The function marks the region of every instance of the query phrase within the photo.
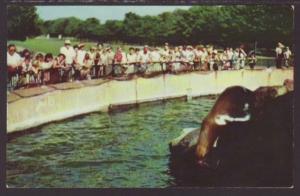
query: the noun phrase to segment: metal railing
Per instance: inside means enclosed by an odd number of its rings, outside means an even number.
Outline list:
[[[70,82],[76,80],[95,79],[104,78],[125,77],[129,77],[133,75],[137,75],[143,77],[150,77],[152,76],[166,73],[175,74],[182,72],[200,71],[219,70],[224,70],[224,61],[216,60],[213,67],[209,62],[203,62],[196,60],[192,61],[159,61],[143,63],[138,62],[124,63],[113,63],[105,65],[94,65],[89,68],[83,66],[79,69],[73,65],[68,68],[58,68],[40,69],[36,74],[32,71],[24,71],[20,68],[13,72],[9,72],[8,79],[8,90],[12,90],[20,88],[27,88],[31,87],[64,82]],[[275,58],[266,58],[264,59],[257,59],[257,65],[262,65],[268,67],[275,65]],[[86,70],[87,74],[83,78],[81,72],[82,70]],[[248,64],[247,60],[245,64]]]

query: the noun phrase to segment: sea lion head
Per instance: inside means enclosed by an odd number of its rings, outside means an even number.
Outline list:
[[[239,86],[235,86],[225,89],[221,94],[215,103],[213,107],[210,112],[202,122],[201,130],[200,131],[196,148],[196,156],[199,164],[203,166],[208,166],[207,160],[207,156],[213,149],[218,147],[218,142],[224,133],[225,134],[228,129],[232,129],[232,125],[237,124],[246,123],[251,120],[252,111],[254,100],[254,95],[252,91],[243,87]]]
[[[210,167],[207,157],[214,148],[218,148],[218,144],[220,140],[223,141],[227,134],[243,136],[243,126],[247,126],[258,118],[263,111],[263,108],[265,104],[278,97],[287,93],[292,90],[292,81],[286,81],[283,86],[269,87],[261,87],[254,91],[252,91],[243,87],[239,86],[230,87],[224,90],[218,98],[210,112],[203,121],[196,146],[196,156],[198,164],[204,167]],[[238,141],[230,140],[233,142],[240,142]]]

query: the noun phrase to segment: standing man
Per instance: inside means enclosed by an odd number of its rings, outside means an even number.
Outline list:
[[[126,57],[127,59],[127,64],[128,70],[127,68],[127,73],[136,73],[137,71],[137,65],[136,67],[137,60],[137,54],[135,52],[134,48],[130,47],[129,50],[129,52]]]
[[[188,47],[187,45],[186,57],[188,69],[189,70],[191,71],[194,67],[195,70],[194,64],[195,56],[194,49],[193,47],[189,45]]]
[[[150,58],[150,52],[148,51],[148,47],[149,46],[145,45],[142,52],[141,51],[138,57],[138,61],[140,62],[139,72],[143,73],[146,72],[147,69],[149,65],[151,59]]]
[[[75,60],[75,58],[76,54],[74,49],[71,45],[71,44],[70,40],[65,40],[64,45],[64,46],[60,48],[60,53],[65,55],[66,58],[65,61],[67,65],[72,65],[74,60]]]
[[[16,51],[16,46],[14,44],[10,44],[9,46],[8,44],[7,51],[7,62],[8,70],[9,72],[13,72],[17,70],[17,68],[21,66],[22,61],[21,57]]]
[[[157,47],[153,47],[155,48],[151,48],[150,55],[150,61],[152,62],[151,69],[152,72],[157,72],[162,71],[161,68],[162,67],[160,62],[161,58],[161,56]]]
[[[109,46],[107,48],[107,58],[108,64],[106,68],[106,74],[110,75],[115,73],[112,72],[114,71],[113,68],[114,70],[113,66],[115,53],[112,51],[112,47],[110,46]]]
[[[276,56],[276,66],[277,68],[281,68],[282,66],[282,62],[284,55],[283,56],[283,51],[284,45],[282,43],[278,42],[278,44],[275,50]]]
[[[12,81],[13,77],[13,76],[17,76],[17,79],[15,80],[18,80],[18,78],[22,71],[22,60],[20,56],[16,51],[16,46],[13,44],[9,44],[7,48],[7,63],[8,75],[8,79],[12,87],[14,87],[16,84]]]
[[[81,70],[85,64],[84,60],[87,53],[84,49],[84,45],[85,46],[83,43],[79,43],[81,44],[78,44],[78,48],[75,60],[75,79],[79,79],[80,78],[80,74]]]
[[[290,47],[286,47],[284,53],[284,60],[285,64],[284,62],[285,67],[289,67],[290,59],[290,58],[292,54],[289,48]]]
[[[243,69],[244,69],[245,65],[245,63],[247,55],[245,51],[244,50],[244,45],[241,45],[239,49],[239,60],[240,68]]]
[[[67,80],[69,81],[72,80],[71,77],[71,71],[75,60],[76,54],[75,50],[74,49],[71,45],[71,44],[70,40],[65,40],[64,45],[64,46],[60,48],[60,54],[63,54],[65,57],[65,71],[64,71],[67,76]]]

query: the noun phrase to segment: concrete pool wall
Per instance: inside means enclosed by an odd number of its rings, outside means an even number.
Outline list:
[[[60,120],[87,113],[99,111],[107,111],[112,105],[119,105],[136,104],[145,102],[161,100],[185,96],[190,97],[195,97],[221,93],[226,88],[233,85],[241,85],[253,90],[261,86],[271,86],[282,85],[285,79],[293,79],[293,69],[288,69],[284,70],[274,70],[270,71],[262,70],[240,70],[209,72],[195,72],[177,75],[166,74],[151,78],[135,78],[131,80],[117,81],[119,80],[105,80],[101,79],[69,83],[64,83],[34,88],[11,91],[7,96],[7,133],[15,132],[31,128],[53,121]]]

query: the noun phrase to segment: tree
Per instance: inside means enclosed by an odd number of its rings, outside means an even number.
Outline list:
[[[102,35],[103,38],[108,41],[121,40],[123,40],[123,23],[122,21],[114,20],[107,20],[103,26],[104,32]]]
[[[33,6],[31,6],[9,5],[7,8],[7,21],[8,35],[8,39],[24,40],[27,37],[35,36],[40,34],[41,32],[40,23],[41,23],[38,16],[36,12],[36,8]]]
[[[87,18],[85,21],[81,22],[76,32],[76,36],[80,38],[87,38],[92,40],[96,40],[100,39],[99,36],[103,35],[103,29],[100,24],[100,21],[96,18]]]
[[[35,24],[26,35],[33,35],[38,33],[34,30],[40,23],[44,34],[50,33],[55,36],[59,34],[100,41],[120,41],[129,43],[144,44],[160,44],[167,42],[175,45],[182,44],[189,44],[196,45],[200,43],[207,44],[213,44],[222,47],[228,46],[233,47],[240,45],[242,43],[251,47],[255,42],[259,44],[259,47],[273,47],[279,41],[291,46],[293,39],[293,30],[292,26],[293,20],[293,12],[291,7],[286,5],[228,5],[224,6],[193,6],[187,10],[178,9],[172,12],[165,12],[155,16],[141,16],[131,12],[126,14],[124,20],[108,20],[103,24],[96,18],[90,18],[83,20],[74,17],[64,18],[41,22],[35,13],[35,7],[19,6],[11,7],[11,18],[9,22],[10,36],[20,37],[29,25]],[[22,15],[20,9],[31,9],[26,16]],[[15,29],[18,25],[18,30]]]

